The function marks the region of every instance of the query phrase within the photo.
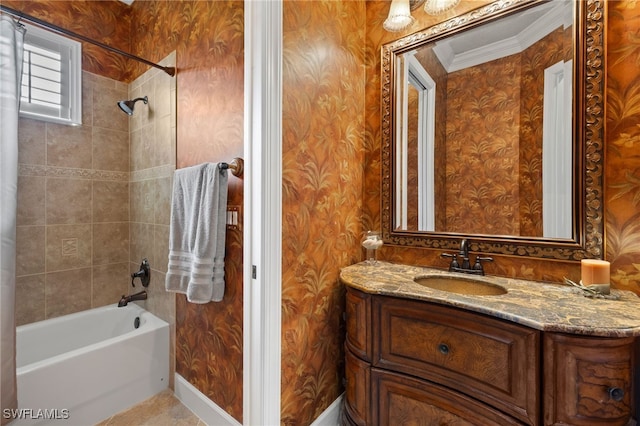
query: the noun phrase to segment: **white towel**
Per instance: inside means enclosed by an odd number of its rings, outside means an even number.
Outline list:
[[[224,266],[228,177],[226,169],[219,169],[217,163],[208,163],[176,170],[174,176],[170,225],[169,258],[165,286],[167,291],[185,293],[189,302],[202,304],[222,300],[225,288],[224,273]]]

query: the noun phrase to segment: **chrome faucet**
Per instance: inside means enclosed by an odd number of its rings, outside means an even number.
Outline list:
[[[142,290],[144,291],[127,296],[123,295],[118,303],[118,307],[122,307],[127,306],[128,303],[134,301],[146,300],[147,298],[147,294],[146,290]]]
[[[477,254],[473,266],[470,264],[469,243],[467,239],[462,239],[460,245],[459,254],[446,253],[442,253],[440,257],[449,257],[452,259],[449,267],[449,272],[459,272],[478,275],[484,275],[484,270],[482,264],[483,261],[493,261],[493,258],[489,257],[483,257]],[[461,264],[458,260],[458,255],[461,259]]]

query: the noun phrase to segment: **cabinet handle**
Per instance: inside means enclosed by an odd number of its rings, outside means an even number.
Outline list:
[[[622,401],[623,398],[625,393],[623,389],[617,387],[613,387],[608,389],[609,397],[615,401]]]
[[[443,343],[442,343],[438,345],[438,349],[442,354],[447,355],[449,352],[450,351],[448,345]]]

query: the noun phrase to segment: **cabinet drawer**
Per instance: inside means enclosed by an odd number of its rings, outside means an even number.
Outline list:
[[[482,315],[424,302],[403,299],[374,297],[372,305],[372,316],[378,323],[373,336],[373,366],[405,373],[444,385],[498,408],[527,424],[539,424],[540,333],[535,330]]]
[[[351,287],[347,287],[346,298],[346,346],[357,356],[366,361],[371,361],[371,329],[370,325],[371,317],[371,303],[370,305],[371,295],[355,290]]]
[[[372,425],[386,426],[427,424],[434,425],[480,426],[511,425],[522,425],[518,421],[495,409],[466,396],[453,391],[445,387],[399,374],[387,372],[383,370],[372,369],[371,377],[373,390],[373,398],[380,403],[374,407],[372,415]]]
[[[544,373],[545,387],[545,423],[551,425],[627,425],[632,417],[635,397],[632,393],[632,387],[634,374],[633,365],[635,343],[633,338],[622,338],[618,339],[571,336],[559,334],[546,333],[544,339],[545,361]]]

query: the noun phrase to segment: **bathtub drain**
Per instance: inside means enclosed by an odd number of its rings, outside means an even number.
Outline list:
[[[140,324],[140,317],[136,317],[134,321],[134,327],[135,329],[139,328]]]

